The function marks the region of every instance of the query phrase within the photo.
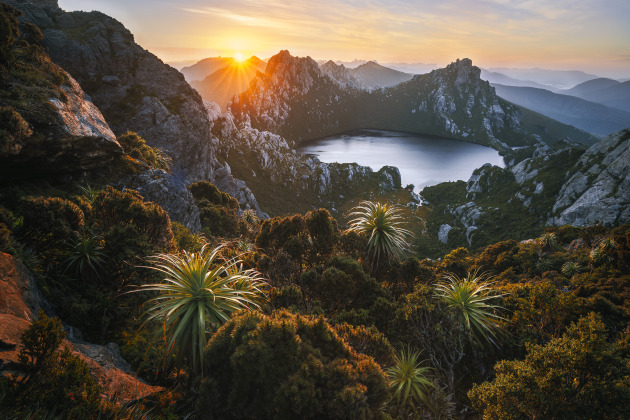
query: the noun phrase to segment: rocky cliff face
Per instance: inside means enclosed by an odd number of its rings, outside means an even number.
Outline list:
[[[3,5],[1,11],[4,23],[10,26],[7,30],[14,35],[5,40],[0,56],[0,145],[0,177],[10,179],[88,171],[105,167],[122,154],[122,150],[100,111],[85,94],[77,82],[57,65],[51,62],[42,47],[38,45],[37,31],[31,30],[23,34],[18,31],[17,10]]]
[[[588,149],[575,166],[574,173],[562,187],[552,210],[553,216],[547,221],[547,225],[561,225],[568,224],[578,226],[585,226],[599,223],[609,226],[630,222],[630,130],[624,130],[602,140]]]
[[[411,80],[386,89],[366,90],[351,81],[335,63],[327,63],[319,67],[313,59],[292,57],[288,51],[283,51],[270,59],[265,73],[258,76],[248,90],[232,101],[231,108],[238,122],[249,122],[253,128],[270,131],[296,141],[315,138],[342,131],[369,127],[379,129],[426,133],[471,141],[505,150],[512,146],[535,144],[541,142],[553,143],[567,135],[586,142],[595,141],[590,135],[541,116],[532,125],[530,111],[523,119],[523,109],[497,97],[492,87],[480,78],[480,71],[469,59],[459,60],[442,69],[416,76]]]
[[[80,84],[103,113],[114,133],[120,135],[129,130],[137,132],[150,145],[164,150],[173,158],[173,171],[190,183],[199,180],[208,180],[218,185],[230,185],[237,182],[217,158],[216,152],[219,140],[211,134],[211,126],[202,99],[186,82],[181,74],[135,43],[133,36],[120,22],[99,12],[63,12],[55,1],[34,2],[22,0],[7,0],[23,12],[22,20],[41,26],[44,36],[43,42],[53,61],[69,72]],[[260,211],[255,201],[250,201],[248,205]],[[248,196],[254,197],[250,190]]]

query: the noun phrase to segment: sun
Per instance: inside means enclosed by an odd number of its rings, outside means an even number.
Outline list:
[[[234,58],[237,62],[241,63],[246,60],[243,54],[239,52],[238,52],[234,54]]]

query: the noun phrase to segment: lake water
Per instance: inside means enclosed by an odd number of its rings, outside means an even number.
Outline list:
[[[358,130],[343,133],[300,144],[297,149],[300,153],[316,155],[322,162],[356,163],[370,167],[375,171],[386,165],[396,166],[400,170],[403,187],[409,184],[414,184],[416,193],[425,187],[447,181],[468,180],[474,170],[487,162],[504,168],[503,159],[495,149],[467,142],[427,135],[375,130]]]

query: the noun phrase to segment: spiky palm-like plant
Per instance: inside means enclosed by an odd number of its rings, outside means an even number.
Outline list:
[[[350,216],[355,218],[349,222],[349,231],[368,234],[368,251],[372,256],[377,265],[382,254],[388,257],[398,258],[402,256],[409,247],[407,238],[413,234],[408,230],[402,227],[403,223],[403,218],[400,208],[390,204],[367,201],[363,201],[357,206],[352,209]]]
[[[187,359],[189,369],[203,373],[203,351],[210,326],[218,326],[229,320],[231,314],[236,311],[248,308],[259,308],[259,301],[264,293],[265,282],[256,270],[243,270],[239,259],[234,259],[223,262],[218,259],[222,244],[208,252],[205,246],[199,253],[189,253],[184,251],[182,255],[160,254],[150,258],[155,265],[151,268],[160,272],[166,276],[161,283],[141,285],[136,291],[158,292],[158,296],[152,298],[147,301],[146,322],[155,320],[163,324],[164,336],[166,342],[167,354],[175,353],[176,364],[181,367]]]
[[[560,248],[560,243],[556,234],[552,232],[546,232],[536,240],[543,248],[550,251],[554,251]]]
[[[428,393],[434,386],[432,382],[427,375],[431,368],[422,366],[423,362],[419,360],[421,352],[413,351],[409,348],[403,348],[395,357],[395,364],[386,371],[390,380],[390,388],[392,392],[392,396],[398,407],[404,410],[406,408],[412,408],[415,413],[421,403],[429,407]]]
[[[582,268],[579,263],[570,261],[564,263],[561,270],[563,275],[567,277],[567,278],[571,278],[582,270]]]
[[[492,287],[492,283],[486,274],[479,274],[475,271],[462,278],[454,274],[447,274],[443,276],[443,280],[436,285],[435,295],[444,301],[447,305],[455,310],[458,318],[475,342],[480,343],[486,342],[497,345],[496,340],[499,329],[499,322],[505,319],[496,313],[503,308],[490,302],[505,295],[496,292]]]
[[[102,240],[99,236],[88,233],[84,233],[74,240],[70,241],[71,251],[71,255],[66,261],[66,270],[74,271],[75,275],[84,278],[91,274],[99,277],[101,271],[105,260],[105,254],[103,251]]]

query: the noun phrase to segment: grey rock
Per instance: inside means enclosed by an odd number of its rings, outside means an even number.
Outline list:
[[[554,205],[552,211],[553,216],[547,221],[547,225],[560,225],[569,224],[577,226],[584,226],[599,223],[609,226],[630,222],[630,213],[627,209],[630,205],[630,145],[630,130],[624,130],[602,140],[589,148],[581,158],[576,166],[578,169],[568,181],[564,184]]]
[[[127,187],[138,191],[146,201],[150,201],[159,205],[168,213],[171,220],[179,222],[194,232],[200,231],[201,227],[198,209],[194,202],[194,199],[183,180],[165,171],[158,169],[152,169],[135,176],[126,182]]]
[[[133,374],[132,368],[127,361],[122,358],[119,347],[116,343],[110,343],[105,346],[79,341],[74,341],[73,344],[74,348],[100,365],[105,371],[115,368],[117,368],[128,374]]]
[[[447,224],[443,224],[439,227],[438,236],[438,240],[444,244],[447,244],[448,240],[448,235],[450,231],[451,231],[453,227]]]

